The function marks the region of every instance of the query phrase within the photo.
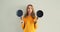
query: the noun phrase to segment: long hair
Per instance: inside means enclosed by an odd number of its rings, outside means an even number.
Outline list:
[[[26,13],[24,16],[24,17],[28,16],[28,9],[30,5],[32,7],[32,11],[31,15],[34,20],[35,16],[33,5],[29,4],[28,6],[27,4]]]

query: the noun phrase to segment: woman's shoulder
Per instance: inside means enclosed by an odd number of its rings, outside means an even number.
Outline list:
[[[38,19],[38,17],[36,15],[34,19]]]
[[[24,16],[22,16],[22,20],[26,19],[26,17]]]

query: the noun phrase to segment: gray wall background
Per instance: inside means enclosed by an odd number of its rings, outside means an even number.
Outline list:
[[[16,12],[18,9],[22,9],[25,14],[24,10],[25,12],[26,6],[26,5],[31,4],[29,3],[33,4],[35,11],[35,12],[40,9],[43,10],[44,14],[44,16],[43,17],[38,19],[38,25],[37,32],[60,32],[60,0],[0,0],[0,32],[23,32],[22,28],[21,27],[20,18],[16,16]]]

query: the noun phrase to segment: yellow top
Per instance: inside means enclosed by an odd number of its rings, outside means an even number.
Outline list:
[[[25,28],[24,28],[24,24],[23,25],[22,23],[22,27],[24,30],[24,32],[37,32],[35,31],[36,27],[36,23],[34,26],[34,19],[30,16],[25,17],[27,18],[23,18],[23,20],[25,24]]]

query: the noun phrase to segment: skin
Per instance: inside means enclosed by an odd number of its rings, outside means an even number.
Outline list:
[[[31,15],[32,11],[32,6],[28,6],[28,16]]]

